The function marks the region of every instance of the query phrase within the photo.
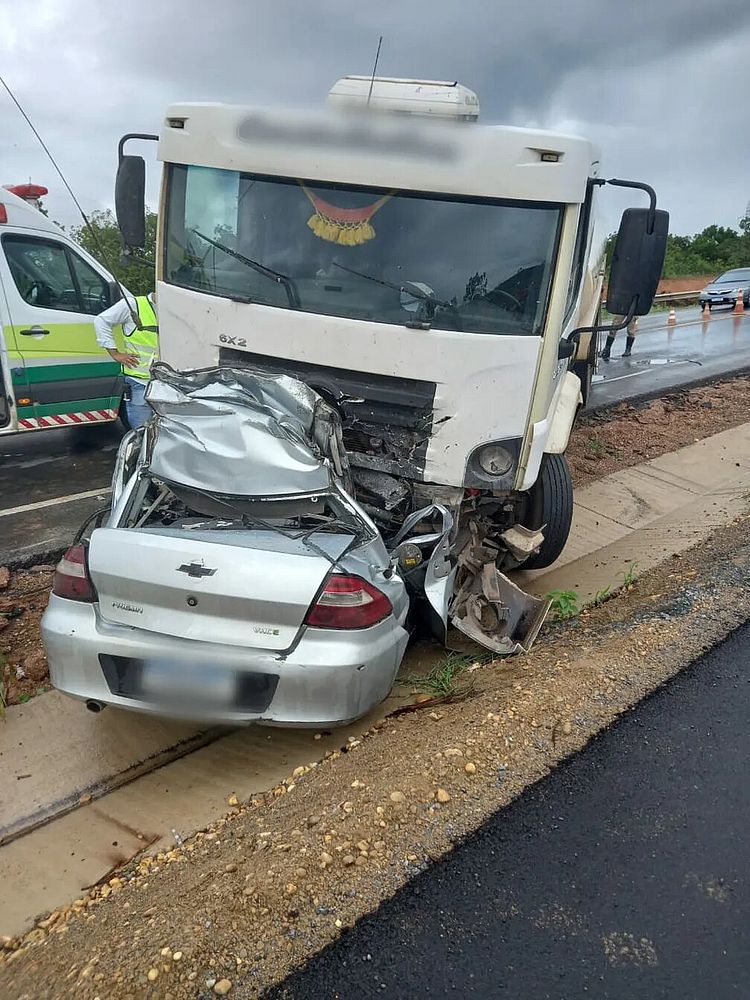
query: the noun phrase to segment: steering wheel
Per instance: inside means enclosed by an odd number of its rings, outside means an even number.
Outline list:
[[[519,300],[509,293],[499,288],[495,288],[485,297],[490,298],[499,295],[510,301],[513,307],[514,311],[523,312],[524,308],[523,304]]]

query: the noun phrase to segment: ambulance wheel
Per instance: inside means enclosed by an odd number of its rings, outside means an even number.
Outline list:
[[[529,492],[529,506],[524,526],[533,529],[544,529],[544,540],[538,552],[530,557],[523,565],[523,569],[539,569],[548,567],[555,562],[565,547],[571,528],[573,509],[573,484],[567,460],[563,454],[544,454],[537,480]]]

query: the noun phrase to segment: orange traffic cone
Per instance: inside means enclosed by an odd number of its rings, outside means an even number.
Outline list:
[[[744,290],[742,289],[738,289],[736,301],[735,306],[733,310],[734,314],[740,314],[744,313],[744,300],[743,302]]]
[[[668,326],[672,326],[677,325],[677,321],[676,312],[674,306],[670,307],[667,323]]]
[[[704,302],[702,313],[702,320],[707,321],[711,319],[711,311],[708,302]]]

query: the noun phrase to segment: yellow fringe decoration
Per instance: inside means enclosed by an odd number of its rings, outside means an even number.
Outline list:
[[[374,238],[376,233],[369,220],[358,223],[338,223],[323,216],[316,212],[308,219],[307,226],[320,238],[330,242],[345,246],[358,246]]]
[[[358,246],[372,239],[377,235],[370,221],[373,215],[388,201],[396,194],[396,189],[382,197],[370,207],[369,218],[358,222],[340,221],[331,218],[324,213],[321,206],[306,186],[303,181],[297,180],[314,209],[314,213],[308,220],[307,225],[319,238],[344,246]]]

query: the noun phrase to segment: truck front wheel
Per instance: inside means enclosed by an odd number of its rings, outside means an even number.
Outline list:
[[[547,567],[554,563],[564,549],[570,532],[573,510],[573,484],[567,460],[563,454],[544,454],[538,478],[528,494],[529,501],[524,526],[533,529],[543,529],[544,540],[538,552],[530,557],[523,565],[523,569],[539,569]]]

